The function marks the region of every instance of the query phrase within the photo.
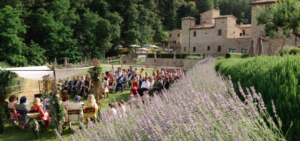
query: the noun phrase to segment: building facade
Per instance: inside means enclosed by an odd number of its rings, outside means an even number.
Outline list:
[[[249,4],[252,6],[252,20],[251,24],[236,23],[237,18],[233,15],[220,15],[220,10],[214,9],[209,10],[200,14],[200,25],[195,25],[196,19],[192,17],[188,17],[182,18],[182,30],[174,30],[169,33],[169,43],[171,43],[169,47],[171,47],[173,41],[176,41],[177,44],[180,43],[177,47],[181,46],[180,53],[201,53],[207,56],[224,56],[227,52],[244,53],[248,53],[249,48],[251,40],[251,37],[254,37],[254,46],[256,46],[256,41],[259,33],[263,33],[263,25],[256,26],[257,22],[255,16],[259,13],[258,6],[262,8],[263,10],[268,8],[275,0],[259,0]],[[263,41],[264,54],[267,54],[271,45],[271,52],[277,52],[281,47],[283,40],[281,39],[276,39],[277,43],[272,43],[265,41]],[[285,42],[285,46],[291,46],[295,44],[299,44],[300,40],[291,35],[291,38],[287,38],[283,36],[286,40]],[[181,32],[180,36],[173,37],[175,33],[175,35],[180,32]],[[268,35],[263,34],[264,37]]]
[[[181,35],[182,37],[181,32],[181,30],[177,29],[170,31],[168,37],[169,35],[168,40],[169,41],[168,44],[169,49],[171,49],[175,51],[179,52],[181,48],[181,38],[182,40]]]

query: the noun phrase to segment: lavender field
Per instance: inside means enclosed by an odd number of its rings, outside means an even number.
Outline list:
[[[232,82],[226,80],[217,74],[213,67],[214,63],[214,59],[208,58],[201,61],[188,72],[187,76],[172,87],[169,91],[164,93],[163,97],[157,97],[147,102],[139,108],[127,109],[127,113],[122,115],[122,117],[109,117],[103,112],[101,121],[94,124],[90,124],[89,127],[81,130],[77,129],[75,134],[71,135],[72,141],[89,140],[126,140],[130,141],[135,140],[154,140],[167,141],[176,140],[180,141],[205,140],[215,140],[219,141],[224,140],[236,141],[259,140],[285,140],[280,128],[276,126],[274,121],[281,123],[279,118],[270,117],[266,110],[261,94],[256,93],[254,88],[249,88],[246,92],[240,91],[245,98],[245,102],[240,100],[234,91]]]

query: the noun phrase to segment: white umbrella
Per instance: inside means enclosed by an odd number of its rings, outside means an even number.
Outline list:
[[[150,49],[143,48],[139,48],[136,50],[140,50],[147,51]]]
[[[159,47],[155,45],[151,45],[150,47],[155,48],[159,48]]]
[[[118,48],[122,48],[122,45],[118,44],[120,45],[115,46]]]
[[[141,47],[138,45],[130,45],[130,47]]]

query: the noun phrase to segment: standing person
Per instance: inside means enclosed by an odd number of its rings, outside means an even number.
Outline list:
[[[139,85],[139,83],[137,81],[138,77],[137,77],[135,78],[134,78],[133,82],[131,83],[133,83],[131,91],[132,94],[136,95],[138,91]]]
[[[123,91],[126,86],[127,80],[125,76],[124,75],[123,73],[121,76],[121,77],[118,78],[116,87],[115,91],[118,92],[118,87],[121,87],[121,93],[123,93]]]
[[[143,80],[141,87],[138,91],[139,94],[142,98],[144,91],[148,91],[150,86],[150,83],[147,78],[144,78],[144,82]]]
[[[27,116],[27,112],[28,114],[29,110],[25,104],[27,99],[26,96],[22,96],[20,99],[20,104],[17,105],[17,110],[23,111],[21,112],[20,113],[20,119],[21,125],[19,125],[20,128],[25,127],[22,125],[27,125],[28,121],[29,123],[29,118]]]
[[[116,71],[113,65],[112,64],[112,69],[111,70],[114,75]]]
[[[108,87],[109,85],[107,81],[103,78],[101,78],[101,82],[100,89],[99,88],[100,93],[104,93],[104,98],[108,98],[109,91]],[[99,102],[99,96],[98,94],[97,99]]]
[[[70,96],[73,82],[69,76],[67,81],[65,81],[64,91],[65,89],[68,93]]]
[[[40,117],[36,118],[36,120],[44,120],[45,122],[45,128],[48,129],[49,129],[49,120],[50,122],[49,114],[48,112],[44,112],[43,109],[39,106],[40,104],[40,98],[35,98],[33,102],[33,106],[31,106],[31,108],[30,112],[36,112],[40,113]]]

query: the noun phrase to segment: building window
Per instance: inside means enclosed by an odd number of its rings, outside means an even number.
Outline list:
[[[178,34],[178,37],[180,37],[180,34]]]
[[[208,52],[210,50],[210,46],[208,46],[207,48]]]
[[[244,34],[240,33],[240,37],[241,36]]]
[[[218,46],[218,52],[221,52],[221,46]]]
[[[243,32],[243,35],[245,35],[245,30],[241,31]]]
[[[218,30],[218,36],[221,36],[222,34],[222,30]]]
[[[170,34],[169,37],[172,37],[172,34]]]
[[[242,53],[247,53],[248,51],[248,49],[246,48],[242,48],[241,54]]]
[[[194,38],[196,35],[196,31],[194,31]]]
[[[196,47],[193,47],[193,52],[196,52]]]
[[[186,47],[184,47],[184,52],[186,52]]]
[[[229,48],[229,52],[234,53],[236,53],[236,48]]]

